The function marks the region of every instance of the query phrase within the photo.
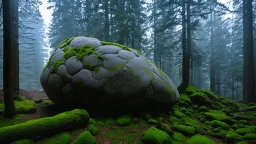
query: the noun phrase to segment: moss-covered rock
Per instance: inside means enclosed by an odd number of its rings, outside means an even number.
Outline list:
[[[221,127],[226,130],[230,128],[230,126],[226,123],[218,120],[214,120],[210,122],[210,124],[211,126],[216,128],[217,127]]]
[[[131,116],[129,115],[125,115],[118,117],[116,121],[116,124],[120,126],[126,126],[130,124],[131,122]]]
[[[185,136],[181,133],[177,132],[174,132],[171,137],[172,140],[176,142],[185,142],[187,140],[186,136]]]
[[[158,121],[154,120],[155,119],[150,119],[149,121],[148,119],[148,124],[152,125],[157,124],[158,124]]]
[[[202,130],[202,128],[199,122],[198,121],[191,118],[185,118],[184,122],[182,123],[185,125],[193,127],[197,129],[198,130]]]
[[[256,140],[256,133],[248,133],[246,134],[245,134],[243,138],[245,139],[243,140]]]
[[[142,138],[142,142],[146,144],[146,143],[155,144],[170,144],[171,142],[171,137],[165,132],[158,129],[153,126],[151,126],[151,127],[144,132],[143,131]]]
[[[184,125],[175,124],[173,125],[176,130],[184,134],[193,135],[196,131],[197,130],[193,127]]]
[[[170,116],[169,119],[170,122],[173,123],[179,122],[179,118],[178,118],[174,116]]]
[[[231,118],[224,113],[224,112],[217,110],[210,110],[209,112],[205,112],[204,115],[205,115],[207,119],[212,120],[227,121],[231,120],[229,119]]]
[[[96,124],[96,121],[94,119],[90,118],[89,120],[89,124]]]
[[[228,132],[226,135],[226,140],[229,141],[239,141],[243,140],[243,136],[240,135],[235,132]]]
[[[81,134],[80,134],[72,144],[96,144],[96,140],[92,134],[88,131],[85,131]]]
[[[247,133],[252,133],[256,132],[256,129],[252,126],[245,126],[247,127],[240,128],[235,131],[237,133],[243,135]]]
[[[96,136],[97,135],[99,131],[97,127],[93,124],[92,124],[88,126],[86,130],[90,132],[92,135]]]
[[[170,127],[170,126],[164,123],[161,123],[157,125],[156,128],[165,132],[170,136],[174,133],[173,132]]]
[[[196,104],[200,106],[204,105],[211,106],[212,102],[211,101],[205,93],[201,92],[195,92],[197,93],[193,93],[193,94],[189,96],[191,100],[192,103],[195,104]]]
[[[206,137],[199,134],[193,136],[187,140],[186,144],[214,144],[216,143],[212,140]]]
[[[38,141],[36,141],[36,144],[69,144],[71,141],[71,135],[65,132],[61,133],[60,133],[50,137],[44,138],[46,139],[41,139]]]

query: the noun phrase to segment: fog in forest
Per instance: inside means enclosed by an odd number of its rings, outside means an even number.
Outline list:
[[[182,80],[182,57],[184,48],[183,41],[187,42],[186,47],[190,49],[190,70],[189,84],[201,89],[210,89],[218,94],[241,102],[243,94],[243,19],[242,0],[221,0],[217,1],[213,0],[197,0],[190,3],[190,12],[185,11],[183,16],[182,6],[183,8],[182,0],[174,0],[170,1],[164,0],[124,0],[120,1],[114,0],[42,0],[43,3],[38,0],[19,0],[19,69],[20,89],[42,90],[40,82],[40,76],[46,63],[49,58],[51,49],[56,47],[59,43],[65,39],[76,36],[92,36],[100,40],[114,42],[122,44],[140,51],[152,62],[165,72],[174,82],[178,86]],[[0,87],[3,87],[3,39],[1,30],[0,61]],[[253,3],[253,14],[256,15],[256,3]],[[52,16],[51,23],[49,23],[49,15],[52,11]],[[252,20],[253,26],[256,26],[256,21]],[[181,30],[184,25],[186,30]],[[190,35],[186,35],[187,31],[189,31]],[[256,34],[254,29],[252,34]],[[187,22],[189,19],[189,26]]]

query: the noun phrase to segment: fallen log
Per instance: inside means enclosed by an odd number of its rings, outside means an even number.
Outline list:
[[[1,144],[8,143],[22,139],[34,138],[42,136],[49,135],[64,131],[86,126],[88,123],[89,119],[89,115],[86,110],[78,109],[77,109],[70,111],[61,113],[56,115],[52,117],[40,118],[41,119],[32,120],[22,123],[10,126],[8,126],[0,128],[0,142]]]

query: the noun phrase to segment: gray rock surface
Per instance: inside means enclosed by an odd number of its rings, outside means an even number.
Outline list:
[[[44,90],[50,99],[56,103],[63,104],[74,104],[95,105],[130,106],[148,104],[171,104],[176,103],[179,99],[179,94],[176,87],[170,78],[142,55],[141,55],[135,50],[130,48],[128,49],[116,44],[103,42],[95,38],[81,37],[75,37],[71,42],[61,45],[68,45],[68,47],[62,48],[56,48],[52,55],[41,76],[41,84]]]

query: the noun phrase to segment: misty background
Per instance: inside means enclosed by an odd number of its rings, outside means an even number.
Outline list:
[[[40,82],[40,76],[45,65],[50,55],[50,51],[60,43],[64,39],[76,36],[92,36],[101,40],[115,42],[126,45],[132,48],[140,50],[150,61],[155,63],[160,68],[172,79],[177,87],[181,82],[181,67],[182,61],[181,32],[181,0],[95,0],[26,0],[28,1],[19,0],[19,41],[20,63],[20,89],[42,90]],[[216,89],[216,93],[225,97],[236,100],[242,100],[243,91],[243,43],[242,38],[243,34],[242,19],[242,0],[221,0],[217,1],[213,0],[197,0],[197,3],[191,5],[191,24],[192,52],[190,72],[190,84],[201,89],[210,89],[210,75],[214,75],[214,80]],[[0,87],[3,88],[3,34],[1,30],[0,41]],[[2,29],[2,8],[0,20]],[[256,8],[256,3],[253,3],[253,7]],[[255,19],[253,22],[255,27],[256,22]]]

